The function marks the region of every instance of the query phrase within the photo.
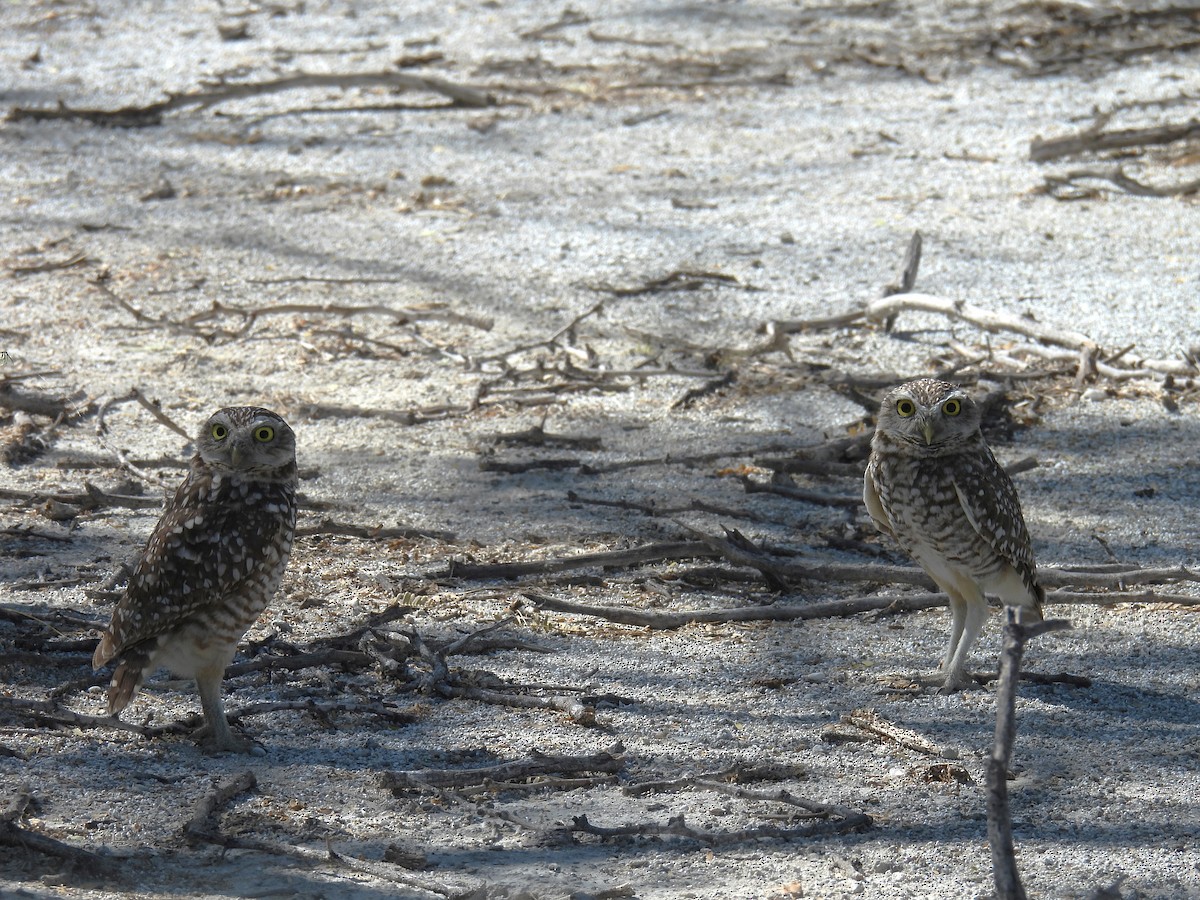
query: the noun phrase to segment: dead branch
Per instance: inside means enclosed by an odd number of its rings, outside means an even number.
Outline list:
[[[15,379],[6,378],[0,381],[0,407],[16,412],[21,412],[63,421],[79,419],[93,411],[94,405],[90,402],[84,403],[85,395],[80,391],[67,396],[51,394],[39,391],[17,390],[13,384]],[[41,372],[36,375],[55,375],[57,372]]]
[[[322,519],[318,524],[301,526],[296,529],[296,536],[310,536],[327,535],[351,537],[367,540],[389,541],[429,538],[453,544],[457,539],[455,533],[435,530],[400,527],[370,526],[340,522],[329,519]]]
[[[882,717],[875,709],[856,709],[840,718],[841,723],[851,725],[861,730],[893,742],[900,746],[926,755],[941,756],[942,752],[938,746],[919,733],[889,721]]]
[[[70,727],[110,729],[132,733],[147,737],[156,737],[169,732],[186,730],[183,722],[154,727],[139,725],[121,720],[113,716],[94,716],[59,707],[48,701],[8,697],[0,697],[0,717],[28,721],[38,725],[66,726]]]
[[[399,72],[384,71],[367,73],[301,73],[261,82],[226,83],[181,94],[169,94],[167,99],[140,106],[128,106],[115,109],[75,108],[62,104],[50,108],[12,107],[7,116],[8,121],[80,120],[112,127],[146,127],[160,124],[166,114],[189,107],[210,108],[230,101],[300,89],[325,88],[339,89],[385,87],[395,90],[429,92],[447,97],[451,102],[448,106],[479,108],[495,104],[493,98],[484,91],[436,78]]]
[[[882,292],[884,297],[900,294],[906,294],[911,292],[915,286],[920,265],[923,241],[920,231],[914,231],[907,248],[901,273],[898,282],[887,285]]]
[[[1194,595],[1166,594],[1150,590],[1129,592],[1117,591],[1075,592],[1059,590],[1047,593],[1046,603],[1051,604],[1076,605],[1114,605],[1120,603],[1140,603],[1188,608],[1200,606],[1200,598]]]
[[[226,669],[225,675],[227,679],[258,671],[293,670],[308,668],[331,669],[337,667],[352,669],[366,668],[374,664],[375,660],[370,654],[357,651],[329,648],[324,650],[285,656],[261,656],[245,662],[231,665]]]
[[[780,592],[788,590],[788,583],[780,568],[765,556],[762,551],[735,529],[725,528],[725,537],[721,538],[690,527],[675,519],[675,524],[699,539],[703,543],[723,558],[735,565],[756,569],[761,573],[768,588],[773,591]]]
[[[1001,900],[1025,900],[1026,896],[1016,864],[1007,782],[1016,730],[1016,702],[1018,675],[1026,642],[1042,634],[1069,629],[1071,624],[1064,620],[1048,620],[1025,626],[1019,623],[1016,609],[1008,608],[996,698],[997,714],[994,747],[988,763],[986,781],[988,790],[987,807],[988,833],[997,897]]]
[[[862,310],[839,315],[797,320],[773,320],[761,325],[757,328],[758,333],[773,334],[771,333],[788,334],[812,331],[834,330],[844,328],[862,321],[864,317]]]
[[[834,495],[826,492],[809,490],[793,485],[771,482],[761,483],[748,476],[744,475],[740,479],[746,494],[769,493],[795,500],[816,505],[856,508],[862,506],[862,496]],[[856,470],[855,474],[860,478],[863,472]]]
[[[625,286],[616,286],[606,283],[595,283],[589,286],[592,290],[601,291],[623,297],[639,296],[647,294],[674,291],[689,291],[708,286],[723,287],[734,287],[749,291],[760,291],[764,289],[740,281],[735,276],[722,272],[685,269],[678,269],[663,275],[651,278],[637,285]]]
[[[697,387],[689,389],[677,400],[672,403],[671,409],[688,409],[698,400],[732,385],[737,381],[737,371],[731,369],[719,377],[712,379]]]
[[[317,316],[329,315],[350,318],[361,316],[382,316],[390,318],[395,325],[409,324],[423,320],[436,320],[468,325],[483,330],[489,330],[493,324],[491,319],[459,313],[442,308],[440,304],[408,308],[396,308],[384,305],[366,305],[285,303],[261,307],[240,307],[214,301],[209,309],[193,314],[182,320],[151,316],[136,308],[102,284],[95,284],[100,289],[145,328],[162,328],[175,333],[190,335],[210,343],[236,340],[248,334],[260,319],[278,315]],[[228,318],[240,318],[240,323],[232,329],[213,326],[201,327]]]
[[[628,796],[643,796],[648,793],[675,792],[692,788],[699,784],[710,785],[716,783],[728,785],[760,781],[776,781],[800,779],[806,776],[807,772],[802,766],[782,764],[764,765],[745,765],[740,763],[721,770],[685,776],[676,779],[643,781],[625,785],[622,789],[622,793]]]
[[[1118,166],[1112,169],[1085,169],[1071,170],[1064,173],[1044,176],[1048,191],[1057,199],[1068,200],[1079,199],[1092,195],[1088,191],[1077,188],[1077,182],[1084,180],[1099,180],[1109,182],[1127,193],[1137,196],[1154,197],[1166,197],[1190,195],[1200,191],[1200,179],[1160,187],[1144,183],[1126,174],[1122,166]]]
[[[59,492],[51,493],[0,488],[0,499],[18,500],[29,506],[44,504],[48,502],[75,507],[81,512],[113,507],[135,509],[159,508],[162,504],[161,498],[155,498],[106,492],[89,483],[85,483],[83,492]]]
[[[486,355],[471,358],[471,370],[478,370],[483,363],[507,360],[509,357],[545,347],[556,347],[564,336],[569,344],[574,344],[575,330],[587,318],[604,314],[605,303],[602,299],[574,316],[546,338],[534,342],[518,345],[509,349]]]
[[[1116,354],[1106,358],[1094,358],[1092,363],[1095,373],[1109,380],[1126,380],[1163,374],[1190,377],[1197,375],[1200,371],[1193,361],[1185,358],[1179,360],[1142,358],[1125,350],[1119,356],[1130,368],[1122,368],[1111,364],[1109,360],[1116,360]],[[1022,344],[1011,347],[1008,353],[1014,357],[1033,356],[1052,362],[1069,364],[1073,368],[1079,364],[1079,353],[1039,345]]]
[[[367,617],[364,622],[347,632],[317,639],[306,645],[306,649],[313,650],[328,647],[344,649],[359,649],[362,639],[378,629],[404,618],[414,610],[412,606],[397,602]]]
[[[70,543],[75,539],[68,535],[35,530],[32,528],[6,527],[0,529],[0,534],[11,537],[65,543]]]
[[[183,836],[191,843],[204,837],[218,828],[211,820],[221,807],[240,794],[254,790],[258,785],[253,771],[246,771],[222,784],[218,785],[196,804],[193,814],[181,829]]]
[[[129,396],[135,400],[159,422],[186,440],[191,441],[193,436],[164,413],[161,408],[161,402],[149,400],[139,389],[133,387]]]
[[[657,506],[652,503],[639,503],[635,501],[619,499],[615,500],[580,495],[574,491],[567,491],[567,499],[571,503],[629,510],[653,517],[673,516],[686,512],[698,511],[729,518],[742,519],[785,525],[794,524],[789,520],[775,519],[759,515],[752,511],[719,505],[698,499],[693,499],[684,504],[669,506]]]
[[[560,712],[564,714],[575,724],[587,727],[597,727],[595,707],[586,697],[580,698],[565,696],[541,696],[526,694],[511,693],[470,686],[461,686],[441,683],[436,686],[437,693],[446,698],[469,699],[493,705],[525,709],[540,709]]]
[[[756,460],[756,464],[776,472],[790,474],[804,474],[826,478],[846,478],[863,479],[866,458],[860,463],[837,461],[803,456],[784,458],[771,458]],[[861,503],[861,497],[854,498]]]
[[[670,630],[690,625],[762,621],[801,621],[810,619],[846,617],[866,612],[897,613],[924,610],[949,605],[946,596],[940,593],[916,593],[897,596],[864,596],[800,605],[772,604],[760,606],[724,608],[706,608],[678,611],[661,611],[579,603],[544,593],[526,590],[521,593],[539,609],[575,615],[586,615],[629,626]],[[1143,603],[1193,607],[1200,606],[1200,597],[1180,594],[1163,594],[1152,591],[1132,592],[1088,592],[1051,591],[1047,594],[1046,604],[1091,604]],[[788,567],[782,567],[781,572],[788,575]],[[862,567],[882,569],[899,567]]]
[[[466,405],[438,405],[410,410],[394,410],[325,403],[304,403],[298,402],[294,405],[307,416],[315,418],[375,418],[410,426],[418,425],[464,415],[471,411],[471,407]]]
[[[16,277],[71,268],[85,264],[91,261],[85,253],[77,252],[64,259],[23,266],[10,266],[9,271]]]
[[[541,560],[486,564],[451,561],[445,569],[428,575],[431,580],[455,578],[477,580],[510,579],[533,575],[544,575],[582,568],[626,567],[670,560],[711,557],[718,555],[701,541],[677,541],[651,544],[622,550],[607,551]]]
[[[627,837],[675,836],[693,840],[706,846],[728,846],[759,839],[786,840],[808,839],[869,829],[873,825],[869,816],[859,813],[848,819],[826,818],[823,822],[790,828],[768,825],[729,831],[718,831],[695,828],[687,824],[682,814],[670,818],[667,823],[646,822],[612,826],[601,826],[591,823],[586,815],[574,817],[570,826],[544,830],[588,834],[607,839]],[[814,811],[823,807],[813,803]]]
[[[870,827],[870,818],[865,814],[840,805],[819,803],[798,797],[784,788],[771,791],[750,789],[726,782],[697,779],[695,783],[696,787],[739,799],[744,799],[783,804],[802,809],[815,818],[827,818],[837,815],[844,823],[859,822],[863,828]]]
[[[33,792],[27,783],[18,787],[14,795],[9,802],[7,808],[0,812],[0,822],[15,822],[24,816],[27,810],[33,803]]]
[[[121,875],[122,869],[116,860],[64,842],[24,827],[11,820],[0,820],[0,846],[14,847],[16,851],[31,850],[61,860],[76,870],[86,874],[111,878]]]
[[[1061,672],[1056,674],[1022,671],[1019,676],[1019,680],[1031,684],[1045,685],[1062,684],[1074,687],[1084,688],[1091,687],[1093,683],[1092,678]],[[998,680],[999,673],[986,673],[978,672],[971,675],[975,682],[981,685],[985,685]]]
[[[1038,567],[1038,580],[1046,587],[1069,586],[1100,588],[1119,591],[1130,585],[1193,582],[1200,580],[1200,575],[1182,566],[1154,568],[1131,568],[1127,566],[1113,567],[1105,566],[1098,570],[1074,568]]]
[[[329,846],[324,851],[242,835],[232,835],[213,829],[195,833],[194,838],[229,849],[247,850],[300,860],[308,864],[325,866],[336,865],[452,900],[473,900],[483,896],[484,884],[449,884],[413,873],[401,866],[386,862],[366,860],[337,853]]]
[[[625,460],[603,465],[595,465],[585,464],[580,467],[580,474],[590,475],[610,473],[629,469],[654,466],[677,465],[688,466],[759,453],[773,453],[786,452],[787,448],[776,445],[772,445],[758,450],[730,449],[729,450],[687,455],[667,455],[659,457]]]
[[[383,786],[398,796],[407,791],[424,792],[517,782],[552,776],[574,776],[590,773],[616,773],[622,769],[626,761],[624,746],[619,742],[605,751],[588,756],[536,754],[529,758],[505,762],[490,766],[468,769],[427,769],[382,772],[379,777]]]
[[[1078,351],[1097,347],[1094,341],[1083,334],[1046,327],[1030,319],[1002,312],[995,312],[971,305],[963,301],[916,293],[904,293],[890,296],[869,302],[865,310],[867,321],[883,322],[905,311],[918,311],[938,313],[952,319],[966,322],[989,332],[1010,331],[1051,345],[1065,347]]]
[[[480,459],[479,465],[480,471],[508,474],[519,474],[532,471],[544,470],[555,471],[580,468],[583,464],[580,459],[571,457],[563,458],[538,458],[521,461],[502,461],[491,458]]]
[[[382,316],[390,318],[395,326],[422,320],[437,320],[469,325],[482,330],[490,330],[494,323],[490,318],[469,315],[442,308],[438,304],[417,308],[395,308],[384,305],[365,305],[285,303],[262,307],[238,307],[214,300],[210,309],[187,317],[182,323],[193,327],[228,316],[240,317],[244,324],[232,335],[241,336],[248,332],[258,319],[278,315],[334,315],[346,318],[361,316]]]
[[[1022,346],[1021,351],[1038,354],[1060,361],[1074,362],[1081,376],[1091,372],[1113,378],[1132,377],[1145,371],[1184,376],[1200,376],[1200,368],[1191,360],[1157,360],[1141,358],[1125,350],[1119,355],[1104,356],[1098,344],[1080,333],[1048,327],[1026,318],[1007,313],[990,311],[959,301],[923,294],[900,294],[869,302],[864,313],[870,322],[883,322],[903,311],[921,311],[941,314],[951,319],[967,322],[989,332],[1011,332],[1032,338],[1042,345]],[[1074,352],[1067,354],[1050,349],[1055,347]],[[1125,368],[1113,365],[1119,358]],[[1192,189],[1200,191],[1200,179]]]
[[[539,609],[570,614],[591,616],[620,624],[646,628],[672,630],[694,624],[705,624],[763,621],[790,621],[847,616],[878,610],[909,611],[949,605],[946,596],[939,594],[919,594],[903,597],[860,597],[828,602],[797,605],[776,604],[761,606],[725,608],[707,608],[670,612],[578,603],[539,592],[527,591],[521,593]]]
[[[507,623],[507,618],[466,635],[441,648],[429,645],[415,629],[401,632],[408,645],[401,659],[397,659],[395,651],[387,646],[373,648],[380,654],[379,659],[385,669],[390,667],[407,679],[404,690],[450,698],[470,699],[490,704],[518,708],[551,710],[565,713],[574,723],[587,727],[597,727],[595,705],[598,700],[611,698],[572,697],[558,694],[547,696],[481,687],[472,682],[472,674],[452,670],[447,660],[448,656],[465,648],[482,636]],[[407,664],[410,657],[419,660],[428,670],[423,674],[411,675]]]
[[[1079,133],[1047,139],[1035,138],[1031,141],[1029,159],[1034,162],[1044,162],[1061,157],[1152,145],[1166,144],[1200,135],[1200,120],[1193,119],[1186,122],[1147,127],[1105,131],[1103,127],[1107,120],[1107,116],[1101,118],[1096,124]]]
[[[919,567],[825,562],[790,562],[767,559],[761,550],[750,551],[732,546],[727,539],[715,537],[677,523],[693,534],[702,535],[702,540],[652,544],[641,547],[541,560],[488,564],[451,562],[446,569],[426,575],[433,580],[452,578],[478,579],[514,578],[545,575],[582,568],[617,568],[678,559],[724,558],[736,564],[758,569],[764,564],[777,576],[786,580],[809,580],[825,582],[900,584],[931,588],[933,581]],[[1106,567],[1097,572],[1075,568],[1039,567],[1039,579],[1046,587],[1077,586],[1119,591],[1130,585],[1168,583],[1182,581],[1200,581],[1200,575],[1184,567],[1152,568]],[[1101,600],[1076,601],[1073,596],[1055,592],[1048,597],[1049,602],[1105,602]]]
[[[588,436],[572,436],[546,432],[543,422],[522,431],[498,433],[491,438],[492,444],[510,444],[539,447],[550,446],[574,447],[588,451],[596,451],[602,448],[601,438]]]

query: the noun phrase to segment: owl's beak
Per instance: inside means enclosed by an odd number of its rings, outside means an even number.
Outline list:
[[[921,429],[926,441],[927,446],[931,445],[933,440],[934,432],[933,423],[929,420],[927,420],[922,423]]]
[[[230,448],[230,460],[233,468],[237,469],[241,468],[242,463],[246,457],[246,449],[241,443],[235,442]]]

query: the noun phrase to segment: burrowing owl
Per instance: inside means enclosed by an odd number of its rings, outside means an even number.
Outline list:
[[[941,380],[921,379],[894,388],[882,402],[865,477],[864,502],[878,529],[893,536],[949,597],[952,620],[951,634],[942,667],[945,673],[943,692],[952,692],[968,685],[967,656],[987,617],[985,593],[997,596],[1006,604],[1027,608],[1037,620],[1044,594],[1037,582],[1033,552],[1015,488],[988,448],[981,433],[979,408],[961,388]]]
[[[278,588],[291,550],[296,518],[295,494],[297,481],[294,434],[286,422],[272,411],[255,407],[230,407],[215,412],[202,427],[188,475],[166,507],[94,653],[93,666],[97,669],[115,658],[118,663],[108,690],[108,712],[115,715],[125,708],[148,675],[161,666],[196,681],[206,722],[205,738],[214,749],[247,752],[253,745],[233,735],[223,709],[221,682],[241,637],[260,615]]]

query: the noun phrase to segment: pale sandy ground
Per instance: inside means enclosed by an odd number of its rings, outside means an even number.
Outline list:
[[[704,348],[756,346],[762,322],[854,311],[894,279],[911,232],[926,237],[920,289],[1087,333],[1105,348],[1176,360],[1199,340],[1195,201],[1101,191],[1096,198],[1061,203],[1040,190],[1045,175],[1077,164],[1028,162],[1030,139],[1083,129],[1095,111],[1200,92],[1196,54],[1155,54],[1033,78],[984,57],[965,37],[1003,24],[1069,14],[1070,5],[711,3],[100,3],[65,0],[0,6],[0,105],[109,107],[147,103],[213,79],[260,80],[298,71],[381,71],[403,56],[443,54],[416,71],[489,88],[502,103],[485,109],[312,112],[351,106],[441,102],[431,95],[321,89],[174,113],[159,127],[116,130],[73,121],[0,125],[0,260],[8,271],[85,254],[80,266],[0,278],[2,375],[42,372],[23,387],[86,399],[141,389],[190,430],[220,405],[254,402],[282,411],[298,432],[306,498],[334,506],[302,517],[452,532],[456,540],[301,539],[281,596],[250,638],[278,633],[296,644],[343,631],[397,599],[418,605],[407,621],[425,635],[444,638],[505,617],[528,584],[430,580],[448,559],[517,560],[681,537],[673,519],[569,501],[567,495],[679,506],[700,498],[744,516],[684,511],[673,518],[716,534],[727,523],[759,541],[829,558],[828,534],[875,539],[864,515],[748,494],[725,472],[764,447],[796,448],[843,434],[862,412],[809,363],[864,377],[922,375],[987,336],[932,316],[903,316],[894,335],[859,327],[793,338],[791,351],[740,359],[738,385],[681,410],[671,406],[701,378],[653,376],[620,393],[567,392],[536,406],[496,405],[414,426],[370,416],[331,415],[329,405],[392,410],[468,405],[481,384],[548,351],[512,352],[548,338],[601,299],[603,311],[580,322],[572,344],[613,370],[647,363],[704,372]],[[224,830],[377,861],[393,843],[429,857],[428,877],[497,897],[634,896],[644,898],[982,898],[992,895],[982,783],[995,712],[993,690],[897,698],[885,679],[930,670],[944,643],[945,613],[645,631],[524,608],[506,631],[541,647],[457,660],[519,683],[579,686],[637,701],[599,711],[599,730],[550,712],[426,698],[408,726],[345,713],[332,722],[285,710],[245,718],[266,756],[206,758],[188,740],[0,723],[0,803],[27,784],[39,801],[23,826],[122,858],[124,879],[91,881],[36,853],[0,850],[2,897],[429,897],[383,876],[266,853],[185,846],[179,830],[216,782],[251,769],[259,786],[226,807]],[[1032,897],[1081,897],[1119,881],[1113,897],[1200,898],[1200,622],[1186,609],[1130,605],[1049,609],[1076,627],[1030,648],[1029,668],[1088,676],[1091,687],[1025,686],[1011,789],[1020,864]],[[1169,413],[1159,378],[1048,399],[1038,422],[995,450],[1006,462],[1032,454],[1041,465],[1017,479],[1040,560],[1055,565],[1106,561],[1099,537],[1126,563],[1195,566],[1200,558],[1200,421],[1194,389]],[[492,815],[499,808],[536,821],[661,822],[682,812],[693,826],[728,832],[769,822],[783,807],[701,791],[624,796],[617,785],[499,797],[487,805],[391,796],[376,780],[380,770],[481,765],[540,752],[593,754],[621,740],[629,756],[621,783],[766,763],[800,767],[788,791],[870,813],[873,830],[811,841],[745,840],[710,849],[680,838],[549,844]],[[57,609],[99,622],[109,610],[84,594],[145,541],[156,512],[104,509],[63,524],[5,500],[0,604],[49,621]],[[46,455],[0,474],[5,489],[80,491],[85,481],[116,488],[115,449],[172,482],[189,448],[134,403],[113,409],[102,441],[91,418],[63,429]],[[431,308],[491,319],[494,326],[300,313],[262,318],[238,341],[143,327],[113,299],[176,320],[219,303],[248,307],[321,303]],[[500,461],[574,455],[594,464],[721,451],[721,460],[584,474],[575,469],[503,475],[479,467],[493,436],[539,424],[556,433],[600,438],[601,450],[496,448]],[[544,591],[589,602],[682,609],[769,599],[753,584],[708,591],[624,570]],[[298,697],[409,701],[372,674],[307,671],[231,682],[230,706]],[[844,714],[864,706],[927,738],[941,758],[886,742],[828,743],[821,735]],[[0,692],[32,698],[88,671],[80,651],[53,668],[5,662]],[[596,286],[632,287],[679,269],[724,273],[739,285],[614,297]],[[145,692],[135,716],[166,723],[197,708],[186,685]],[[1153,156],[1128,162],[1130,172],[1160,184],[1197,175]],[[1125,111],[1128,124],[1187,119],[1187,105]],[[843,596],[839,585],[798,584],[784,602]],[[1000,636],[994,620],[978,646],[976,665],[993,669]],[[961,765],[969,784],[926,782],[932,764]],[[99,713],[101,696],[78,690],[63,698],[72,710]],[[242,22],[249,37],[222,41],[217,25]],[[920,55],[921,42],[957,43],[960,52]],[[20,626],[3,619],[0,649],[11,649]],[[867,64],[891,47],[904,68]],[[335,334],[348,325],[390,348]],[[68,540],[19,537],[25,527]]]

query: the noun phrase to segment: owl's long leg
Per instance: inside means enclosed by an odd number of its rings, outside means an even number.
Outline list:
[[[976,585],[973,591],[962,590],[961,601],[961,629],[957,643],[946,667],[946,678],[941,693],[952,693],[971,685],[973,681],[966,668],[968,653],[981,632],[988,613],[987,601]]]
[[[962,638],[967,611],[966,601],[953,589],[945,589],[949,599],[949,605],[951,617],[951,629],[946,651],[939,669],[943,672],[949,672],[958,646]]]
[[[201,702],[206,725],[198,734],[208,748],[217,751],[224,751],[242,753],[252,753],[255,749],[253,742],[234,735],[229,725],[224,709],[221,691],[224,669],[223,665],[220,669],[211,668],[196,672],[195,679]]]

